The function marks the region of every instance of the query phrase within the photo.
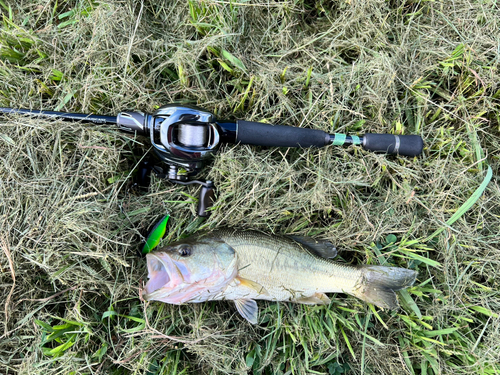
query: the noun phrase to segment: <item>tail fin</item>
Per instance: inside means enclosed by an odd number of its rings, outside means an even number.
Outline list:
[[[365,301],[373,304],[382,308],[397,309],[399,306],[395,292],[406,288],[412,286],[416,279],[418,272],[411,270],[402,268],[381,266],[364,266],[362,269],[362,274],[351,294]]]

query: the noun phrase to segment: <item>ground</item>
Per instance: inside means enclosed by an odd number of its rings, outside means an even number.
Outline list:
[[[257,1],[188,0],[178,1],[0,0],[0,106],[114,115],[128,109],[152,112],[165,103],[182,102],[201,106],[225,119],[244,119],[360,135],[370,132],[422,135],[425,145],[423,155],[413,158],[370,153],[357,146],[314,149],[286,149],[225,145],[200,176],[215,181],[218,196],[212,216],[206,222],[194,218],[198,188],[175,186],[154,177],[147,192],[131,190],[139,161],[152,153],[147,139],[118,132],[115,128],[13,116],[0,118],[0,275],[2,315],[0,322],[0,374],[225,374],[500,374],[500,319],[499,269],[500,257],[500,188],[498,182],[500,141],[499,4],[493,0],[394,1],[366,0],[325,1],[317,0]],[[226,226],[257,229],[268,232],[313,236],[336,243],[340,261],[356,264],[390,264],[419,270],[417,284],[399,297],[402,307],[397,311],[384,311],[342,294],[334,295],[330,306],[307,306],[259,301],[260,319],[254,327],[239,316],[231,302],[214,302],[177,306],[140,301],[139,290],[147,276],[144,259],[137,255],[148,229],[167,213],[171,215],[163,244],[201,230]]]

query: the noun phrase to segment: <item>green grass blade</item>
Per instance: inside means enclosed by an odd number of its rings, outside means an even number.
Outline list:
[[[66,342],[49,351],[48,354],[52,356],[57,356],[61,355],[67,350],[75,344],[75,339],[77,335],[75,334],[73,334],[70,339]]]
[[[254,77],[252,76],[243,96],[239,104],[235,109],[234,112],[235,112],[240,109],[242,110],[244,109],[244,105],[254,81]]]
[[[0,134],[0,139],[11,146],[15,146],[16,144],[14,140],[12,138],[5,134]]]
[[[246,72],[247,70],[245,66],[241,60],[237,58],[233,55],[227,51],[223,49],[222,52],[223,57],[229,61],[230,61],[232,65],[240,69],[241,71]]]
[[[438,374],[440,373],[439,369],[439,365],[436,359],[433,357],[428,353],[424,351],[423,350],[422,354],[429,363],[431,366],[434,372],[434,374]]]
[[[429,266],[437,268],[441,268],[441,264],[438,262],[420,255],[413,252],[400,249],[401,252],[410,258],[417,260],[429,265]],[[395,256],[397,256],[396,253]]]
[[[54,329],[48,324],[40,320],[36,319],[35,318],[35,323],[36,323],[47,331],[50,332],[54,332]]]
[[[9,11],[9,7],[2,1],[0,0],[0,6],[1,6],[7,11]]]
[[[407,290],[402,290],[398,292],[400,297],[402,298],[402,299],[401,303],[413,311],[420,320],[422,318],[422,314],[416,303],[414,301]]]
[[[398,336],[398,340],[402,351],[403,359],[411,375],[415,375],[415,370],[414,370],[410,359],[407,350],[405,350],[408,345],[409,341],[401,336]]]
[[[433,337],[437,336],[446,335],[454,332],[460,328],[454,327],[450,328],[440,330],[428,331],[424,331],[423,334],[427,337]]]
[[[450,226],[468,211],[480,197],[483,193],[487,186],[491,180],[492,176],[492,169],[489,165],[488,168],[487,173],[485,178],[481,184],[471,196],[455,213],[450,219],[446,221],[447,226]],[[441,227],[432,234],[425,240],[428,241],[433,238],[437,235],[441,233],[446,227]]]
[[[481,306],[468,306],[469,309],[477,312],[490,317],[497,318],[499,317],[499,314],[495,313],[489,309],[485,308]]]
[[[77,91],[75,90],[74,90],[65,95],[65,96],[55,109],[55,111],[59,111],[73,98]]]
[[[348,338],[342,327],[340,327],[341,332],[343,336],[344,340],[345,341],[352,356],[355,361],[357,360],[354,351]]]

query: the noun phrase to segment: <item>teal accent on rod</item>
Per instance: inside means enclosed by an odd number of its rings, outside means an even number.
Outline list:
[[[362,142],[361,141],[359,137],[357,136],[352,135],[351,137],[354,145],[361,145]]]
[[[335,136],[332,145],[339,146],[343,145],[345,143],[346,135],[344,134],[335,133],[334,136]]]

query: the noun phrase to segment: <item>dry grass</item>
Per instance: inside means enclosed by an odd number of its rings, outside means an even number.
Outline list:
[[[4,318],[0,320],[0,373],[55,374],[133,373],[154,374],[237,373],[294,374],[453,373],[500,374],[500,286],[500,188],[498,182],[500,146],[499,8],[495,1],[343,1],[226,2],[213,0],[158,2],[0,0],[0,105],[110,114],[126,109],[154,110],[160,105],[183,99],[225,116],[322,129],[331,132],[400,132],[423,135],[426,146],[423,157],[411,159],[372,154],[355,147],[314,150],[272,149],[226,145],[203,174],[219,187],[215,213],[205,222],[194,219],[196,189],[173,186],[154,178],[149,193],[135,194],[129,189],[137,163],[149,148],[146,140],[118,133],[114,129],[16,117],[0,119],[0,293]],[[381,312],[342,294],[327,308],[260,302],[260,325],[250,327],[227,302],[179,306],[140,302],[137,291],[146,276],[145,263],[136,253],[148,228],[167,212],[171,217],[165,242],[206,227],[233,226],[322,237],[335,242],[345,260],[360,263],[385,261],[419,270],[418,284],[402,297],[403,307],[399,312]],[[489,165],[494,177],[478,201],[450,227],[444,223],[468,200],[484,179]],[[240,60],[242,65],[228,59],[223,50]],[[443,226],[446,230],[429,240],[429,236]]]

